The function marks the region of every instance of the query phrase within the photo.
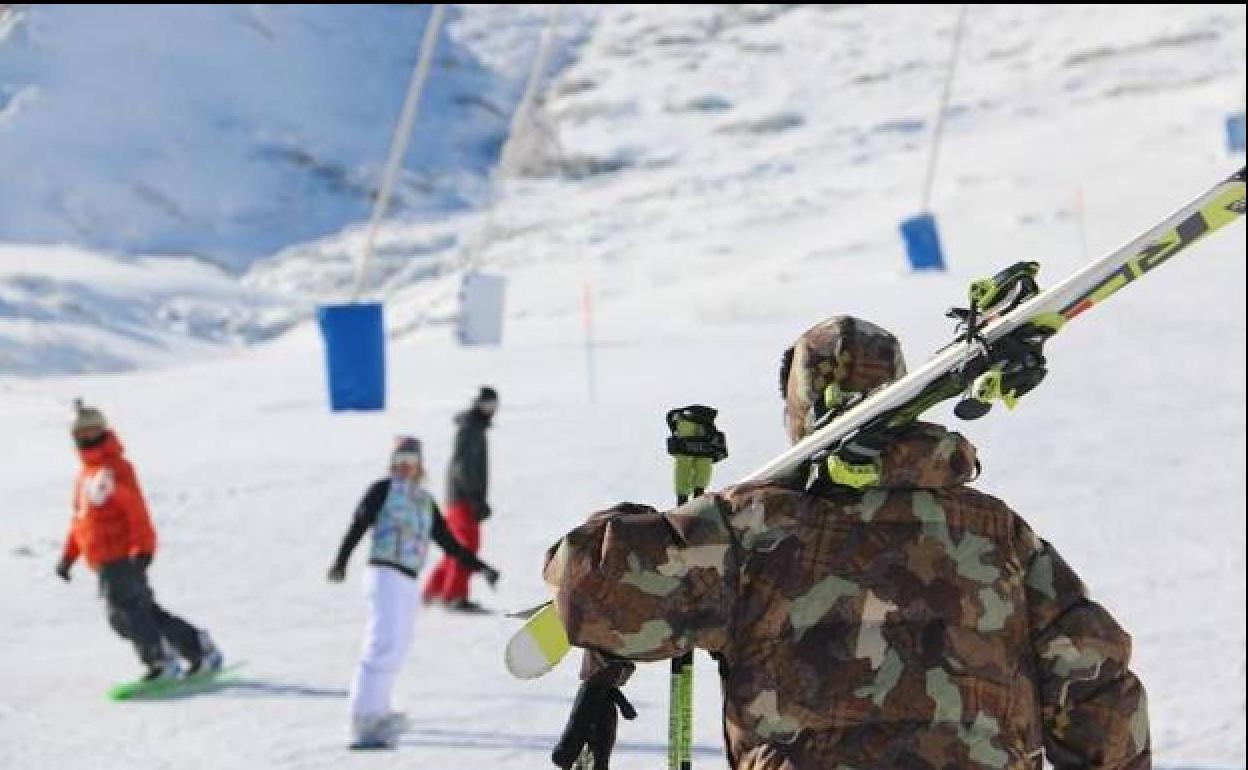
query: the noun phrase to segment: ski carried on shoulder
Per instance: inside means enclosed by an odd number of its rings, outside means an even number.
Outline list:
[[[1020,343],[1033,336],[1052,337],[1070,321],[1146,275],[1199,240],[1238,219],[1245,213],[1245,172],[1243,168],[1127,244],[1048,289],[1040,291],[1034,280],[1039,265],[1033,262],[1019,263],[994,277],[972,283],[969,306],[963,317],[965,332],[921,368],[875,392],[742,480],[748,482],[790,476],[820,452],[838,449],[855,436],[903,425],[936,405],[971,390],[971,397],[959,404],[959,416],[970,420],[982,415],[991,400],[1003,400],[1008,406],[1018,394],[992,387],[1001,381]]]
[[[960,324],[955,340],[936,353],[925,365],[841,411],[830,413],[807,437],[737,483],[784,479],[825,465],[825,459],[851,464],[870,453],[872,444],[881,434],[907,425],[938,404],[959,398],[954,414],[967,420],[983,417],[997,400],[1009,407],[1041,382],[1047,370],[1042,346],[1068,323],[1201,240],[1245,215],[1245,169],[1241,169],[1130,242],[1044,291],[1036,281],[1039,262],[1018,262],[994,276],[971,283],[967,308],[949,311]],[[553,669],[568,650],[567,639],[552,602],[539,606],[507,646],[507,669],[518,678],[536,678]]]

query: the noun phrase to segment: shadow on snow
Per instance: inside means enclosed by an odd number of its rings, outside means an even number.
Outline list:
[[[436,747],[485,750],[494,749],[525,750],[549,753],[558,741],[558,737],[550,735],[524,735],[501,732],[450,730],[427,728],[418,728],[405,731],[400,745],[416,747]],[[616,744],[615,753],[667,755],[667,744],[621,741]],[[694,756],[713,757],[723,757],[722,748],[703,745],[694,745],[690,751]]]
[[[349,695],[346,689],[331,689],[299,684],[240,678],[229,678],[206,682],[168,692],[134,696],[128,700],[137,701],[164,701],[179,700],[217,693],[236,693],[243,697],[345,698]]]

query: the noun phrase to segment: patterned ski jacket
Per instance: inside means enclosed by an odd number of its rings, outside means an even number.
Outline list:
[[[63,549],[62,560],[70,565],[82,555],[91,568],[97,570],[104,564],[137,556],[154,555],[156,548],[156,537],[134,469],[124,456],[124,449],[116,434],[109,430],[100,446],[79,450],[82,467],[75,481],[73,492],[71,525]]]
[[[729,765],[737,770],[1040,770],[1043,754],[1058,769],[1145,770],[1151,766],[1145,691],[1128,667],[1131,639],[1104,609],[1089,599],[1083,583],[1056,551],[1000,500],[966,486],[977,468],[975,450],[962,436],[922,423],[893,438],[879,458],[880,482],[864,492],[773,483],[736,486],[665,513],[628,503],[594,515],[551,548],[544,571],[571,642],[606,658],[657,661],[700,647],[718,659],[725,701],[724,728]],[[626,679],[629,667],[608,667],[585,674]]]
[[[417,577],[424,563],[429,541],[435,542],[449,555],[474,572],[487,566],[453,536],[431,495],[424,488],[386,478],[373,483],[359,503],[335,558],[334,567],[345,570],[352,552],[366,533],[374,528],[373,540],[369,561],[371,565],[392,567],[413,578]]]

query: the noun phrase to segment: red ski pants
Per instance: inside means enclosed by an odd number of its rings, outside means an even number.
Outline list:
[[[438,599],[448,602],[468,598],[470,570],[451,557],[444,554],[429,578],[424,589],[424,597],[426,601]],[[456,501],[449,506],[445,518],[449,530],[453,537],[474,554],[479,553],[480,543],[480,525],[473,514],[470,504],[463,501]]]

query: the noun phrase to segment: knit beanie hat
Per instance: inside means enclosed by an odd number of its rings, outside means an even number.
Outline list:
[[[102,412],[97,408],[85,406],[82,399],[74,399],[75,417],[71,429],[74,434],[91,429],[108,430],[109,426]]]
[[[391,457],[391,466],[402,463],[415,464],[422,462],[422,446],[420,440],[414,437],[406,436],[398,436],[395,441],[395,445]]]

